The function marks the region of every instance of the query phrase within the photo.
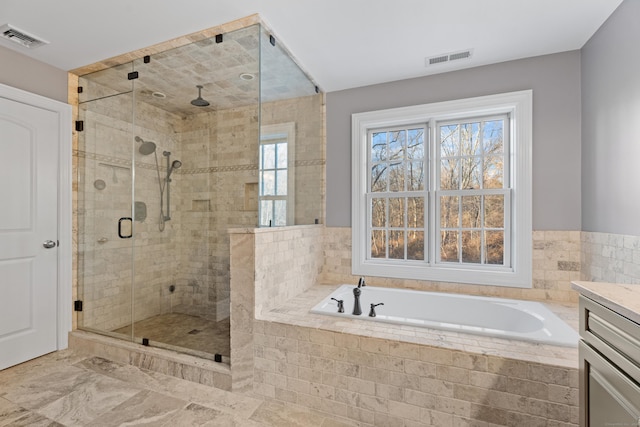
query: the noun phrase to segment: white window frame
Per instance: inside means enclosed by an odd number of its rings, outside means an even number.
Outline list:
[[[352,121],[352,274],[357,275],[375,276],[408,279],[528,288],[532,287],[532,90],[515,92],[353,114]],[[428,259],[423,262],[368,258],[369,212],[366,195],[368,179],[370,172],[368,164],[369,149],[367,135],[369,130],[422,123],[429,123],[429,163],[436,158],[435,143],[436,122],[463,119],[504,114],[509,116],[510,145],[509,156],[510,170],[506,170],[511,184],[511,205],[504,211],[511,216],[510,230],[512,235],[509,257],[512,265],[506,266],[437,263],[435,254],[436,242],[434,221],[430,220],[426,228],[429,252]],[[440,170],[429,164],[428,169],[428,194],[425,208],[432,219],[435,212],[436,194],[434,183]]]
[[[259,176],[258,203],[258,222],[260,227],[267,227],[269,226],[260,224],[261,205],[260,201],[264,199],[273,200],[285,200],[287,208],[286,226],[295,224],[295,133],[296,126],[295,122],[289,122],[285,123],[260,126],[260,145],[265,144],[270,144],[276,141],[286,141],[287,145],[287,196],[262,196],[260,186],[261,182]],[[258,165],[258,173],[260,174],[262,165]]]

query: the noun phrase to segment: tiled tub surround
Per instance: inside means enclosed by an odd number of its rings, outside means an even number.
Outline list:
[[[606,233],[582,232],[582,255],[581,262],[582,280],[623,284],[640,284],[640,236],[625,235]]]
[[[372,277],[367,278],[367,283],[385,287],[466,294],[531,300],[578,303],[577,294],[571,290],[571,281],[580,279],[581,231],[533,231],[533,246],[532,257],[533,279],[532,288],[527,289],[479,285]],[[321,279],[322,283],[357,283],[358,277],[351,274],[351,227],[327,227],[324,240],[325,264]]]
[[[332,291],[336,286],[313,286],[331,274],[331,250],[339,250],[334,242],[343,238],[338,229],[308,227],[315,232],[307,240],[309,247],[295,246],[296,234],[305,230],[236,230],[231,234],[232,320],[232,388],[239,391],[253,391],[263,396],[302,405],[357,422],[361,425],[405,426],[448,425],[567,426],[576,425],[578,418],[577,397],[577,348],[558,347],[392,325],[376,324],[359,320],[343,320],[309,313],[310,308]],[[550,304],[557,313],[577,330],[577,311],[574,304]],[[315,270],[310,270],[302,260],[316,259],[317,245],[324,248],[324,268],[314,283]],[[274,277],[291,267],[302,271],[296,280],[281,283]],[[276,254],[287,249],[279,264],[261,258],[265,253]],[[560,253],[560,242],[548,245],[540,244],[541,256],[552,247]],[[299,295],[285,301],[282,297],[287,293]],[[350,263],[346,262],[340,266],[350,273]],[[350,275],[347,283],[356,283]]]

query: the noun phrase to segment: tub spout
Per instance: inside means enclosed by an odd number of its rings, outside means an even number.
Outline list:
[[[352,314],[355,315],[361,315],[362,311],[360,303],[361,287],[367,286],[366,285],[364,280],[365,279],[361,277],[359,280],[358,286],[357,287],[353,289],[354,297],[354,305]]]

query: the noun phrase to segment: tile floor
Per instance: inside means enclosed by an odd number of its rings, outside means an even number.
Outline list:
[[[218,353],[226,357],[230,357],[230,327],[229,318],[222,321],[217,322],[200,317],[178,313],[168,313],[151,317],[134,323],[134,329],[136,337],[147,338],[151,341],[155,341],[172,347],[176,347],[180,350],[189,349],[199,353],[206,353],[202,356],[212,359],[214,354]],[[127,335],[131,335],[131,325],[112,331]]]
[[[346,427],[351,426],[306,409],[228,392],[173,377],[96,357],[81,356],[70,350],[64,350],[0,371],[0,426],[157,426],[290,427]]]

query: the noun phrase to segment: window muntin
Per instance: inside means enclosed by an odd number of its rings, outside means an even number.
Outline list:
[[[369,209],[369,257],[379,259],[404,260],[424,260],[426,252],[425,229],[425,192],[427,176],[427,168],[426,145],[427,129],[425,125],[372,130],[368,133],[369,149],[368,163],[370,169],[367,198]]]
[[[440,220],[436,232],[439,237],[439,248],[436,261],[444,263],[473,264],[510,267],[510,215],[506,215],[511,205],[509,150],[510,144],[509,115],[495,116],[436,123],[436,163],[441,166],[438,172],[436,195],[436,212]]]
[[[287,183],[288,181],[287,154],[288,149],[286,140],[275,139],[261,142],[259,152],[259,188],[260,210],[260,226],[283,226],[287,225]]]
[[[352,148],[352,274],[362,275],[520,287],[531,287],[531,197],[532,91],[522,91],[503,94],[352,114],[353,143]],[[407,212],[408,197],[415,197],[416,189],[389,183],[390,164],[384,165],[397,150],[392,149],[403,137],[391,138],[396,144],[388,144],[389,135],[384,135],[385,143],[372,153],[369,143],[373,132],[414,128],[421,123],[427,124],[426,143],[424,156],[431,163],[424,166],[424,227],[421,235],[414,234],[407,215],[401,224],[388,217],[392,202]],[[443,125],[464,126],[465,134],[450,137],[442,148],[437,144]],[[508,137],[499,142],[495,136],[496,126],[481,126],[482,120],[506,118],[501,132]],[[408,242],[423,241],[424,252],[417,260],[409,255]],[[445,202],[450,203],[449,226],[437,214]],[[447,251],[441,251],[442,231],[450,232],[445,243],[452,241]],[[442,169],[456,177],[443,182]],[[375,193],[370,186],[379,175]],[[376,245],[372,246],[374,236]]]

